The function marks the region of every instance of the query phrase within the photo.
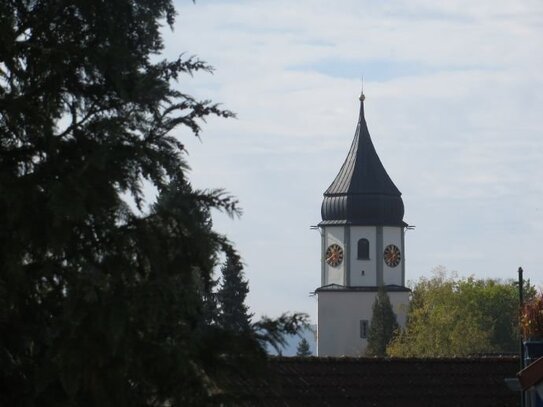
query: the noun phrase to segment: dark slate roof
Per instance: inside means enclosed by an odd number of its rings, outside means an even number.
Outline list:
[[[355,135],[350,150],[344,163],[335,179],[325,192],[321,209],[322,221],[320,225],[344,224],[406,226],[403,220],[404,208],[401,193],[391,180],[380,160],[373,145],[367,126],[364,114],[364,96],[361,95],[360,113]]]
[[[311,358],[273,358],[269,363],[272,375],[268,380],[257,382],[249,380],[243,383],[244,395],[239,395],[246,401],[239,404],[249,406],[279,406],[290,407],[307,406],[318,407],[348,406],[409,407],[432,406],[447,407],[472,406],[483,407],[487,406],[498,407],[518,406],[519,394],[508,389],[503,379],[515,377],[519,366],[518,357],[490,357],[439,359],[340,358]]]

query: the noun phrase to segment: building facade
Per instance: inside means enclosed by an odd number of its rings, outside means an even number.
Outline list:
[[[405,286],[405,231],[408,226],[403,219],[404,207],[400,192],[389,177],[378,156],[371,140],[364,114],[364,95],[361,95],[359,118],[354,138],[347,157],[335,179],[325,192],[321,210],[322,221],[318,224],[322,238],[321,285],[316,291],[318,298],[318,338],[317,351],[319,356],[358,356],[364,354],[367,343],[367,333],[371,324],[372,306],[379,288],[384,287],[388,294],[400,325],[405,325],[409,291]]]

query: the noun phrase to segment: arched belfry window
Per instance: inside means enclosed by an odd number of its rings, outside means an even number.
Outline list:
[[[370,250],[369,243],[368,239],[363,238],[363,239],[358,240],[358,252],[357,250],[358,255],[358,259],[369,259],[369,252]]]

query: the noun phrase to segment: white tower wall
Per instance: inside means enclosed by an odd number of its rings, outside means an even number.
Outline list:
[[[353,226],[327,226],[322,228],[322,273],[321,282],[322,286],[334,284],[351,287],[389,285],[403,286],[405,284],[404,233],[403,227]],[[333,244],[337,244],[343,249],[344,255],[343,262],[334,268],[326,262],[326,252],[328,247]],[[390,267],[384,262],[383,251],[391,243],[400,249],[401,257],[400,263],[394,267]],[[358,259],[358,243],[359,239],[367,239],[369,243],[369,259]]]
[[[403,286],[405,283],[404,279],[405,273],[405,261],[404,256],[405,256],[403,235],[404,233],[403,228],[399,227],[385,227],[383,229],[383,249],[392,244],[400,249],[401,257],[400,263],[395,267],[389,267],[385,262],[381,255],[381,259],[383,266],[383,285],[396,285]]]
[[[360,291],[331,290],[318,292],[318,345],[317,352],[318,356],[363,356],[367,345],[367,338],[362,337],[361,327],[362,321],[367,321],[369,327],[372,315],[372,307],[378,291]],[[400,326],[405,326],[406,316],[408,304],[409,292],[404,291],[400,292],[387,292]]]
[[[345,227],[341,226],[332,226],[324,228],[323,237],[324,241],[322,253],[323,275],[323,285],[336,284],[341,285],[345,285],[345,257],[341,264],[335,267],[330,266],[326,261],[326,249],[332,244],[337,244],[343,248],[345,256]]]
[[[380,258],[376,250],[376,226],[351,226],[350,229],[351,240],[350,261],[351,263],[349,285],[352,286],[377,286],[377,276],[376,272],[377,268],[377,262]],[[369,259],[358,259],[358,241],[361,239],[367,239],[369,243]]]

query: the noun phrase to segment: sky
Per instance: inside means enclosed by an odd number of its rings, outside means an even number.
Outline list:
[[[209,118],[199,140],[182,127],[175,132],[187,148],[191,182],[197,188],[223,188],[238,198],[244,214],[238,220],[214,212],[214,227],[229,236],[242,256],[251,290],[247,301],[255,315],[276,316],[285,311],[307,312],[316,322],[316,298],[309,295],[320,285],[320,234],[309,227],[319,223],[322,194],[336,176],[348,152],[356,127],[363,75],[366,119],[374,145],[390,177],[403,194],[406,222],[417,227],[406,232],[406,279],[414,282],[440,265],[465,277],[515,279],[519,265],[534,283],[543,285],[543,49],[543,3],[539,0],[479,0],[439,1],[423,0],[371,1],[349,0],[256,0],[176,1],[178,15],[173,31],[164,28],[166,58],[195,55],[214,66],[214,74],[199,73],[182,78],[176,86],[195,97],[215,101],[238,114],[236,119]]]

